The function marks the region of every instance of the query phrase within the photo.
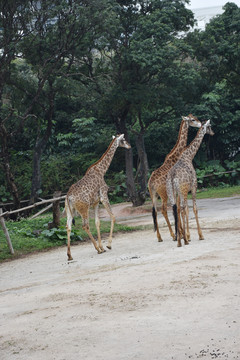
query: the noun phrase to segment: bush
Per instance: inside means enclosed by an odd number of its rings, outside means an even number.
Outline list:
[[[240,180],[239,176],[240,170],[240,161],[232,161],[226,160],[222,166],[219,160],[213,160],[211,161],[205,162],[199,165],[196,169],[196,173],[198,181],[199,187],[227,186],[240,185]]]

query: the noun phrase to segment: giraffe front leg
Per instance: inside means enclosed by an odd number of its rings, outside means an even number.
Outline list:
[[[97,244],[97,243],[94,238],[90,231],[89,226],[88,224],[84,225],[83,226],[83,230],[86,231],[86,232],[90,238],[94,246],[98,253],[99,254],[103,253],[104,251],[101,249],[100,248]]]
[[[84,203],[81,203],[77,205],[77,209],[78,211],[81,215],[82,219],[82,226],[83,230],[87,233],[95,248],[99,254],[103,252],[104,251],[100,249],[92,234],[91,233],[89,226],[89,205]]]
[[[101,239],[100,227],[99,210],[99,203],[97,203],[94,208],[95,208],[95,223],[97,231],[98,238],[98,242],[99,248],[103,251],[101,252],[105,252],[105,248],[104,250]]]

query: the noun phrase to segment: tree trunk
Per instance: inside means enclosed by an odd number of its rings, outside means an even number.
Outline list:
[[[48,223],[48,229],[57,228],[59,228],[60,224],[61,213],[60,210],[60,200],[56,200],[58,201],[53,202],[53,221]],[[59,198],[61,195],[61,191],[55,191],[53,195],[54,198]]]
[[[125,155],[126,173],[126,183],[128,195],[129,198],[133,204],[133,206],[137,206],[139,205],[138,200],[134,179],[133,168],[133,154],[132,149],[130,149],[125,151]],[[127,135],[126,138],[127,140]]]
[[[137,191],[135,183],[133,169],[134,169],[133,162],[133,153],[132,148],[130,149],[125,151],[125,155],[126,177],[126,183],[128,196],[134,207],[142,205],[144,202]],[[118,132],[120,133],[124,133],[125,134],[125,138],[130,144],[128,132],[125,123],[128,112],[127,108],[126,110],[121,117],[119,117],[117,122],[116,123],[116,127]]]
[[[38,192],[41,188],[41,159],[44,148],[45,147],[41,139],[37,139],[36,142],[33,155],[33,163],[32,182],[30,199],[29,203],[30,205],[34,203],[37,197]]]
[[[136,144],[139,161],[137,172],[137,176],[136,176],[138,184],[138,196],[140,201],[141,199],[143,205],[146,199],[147,186],[148,178],[148,172],[149,168],[148,163],[147,154],[145,149],[144,136],[141,132],[136,137]]]
[[[5,172],[6,180],[10,191],[13,197],[13,203],[14,209],[16,209],[20,208],[20,202],[18,190],[17,186],[15,182],[14,176],[11,170],[10,162],[10,158],[8,146],[8,136],[7,131],[2,121],[0,124],[1,150],[2,165]],[[17,215],[14,215],[13,219],[15,219]]]
[[[52,122],[54,107],[54,101],[55,93],[53,89],[53,85],[51,81],[48,81],[49,86],[51,90],[50,89],[49,98],[49,104],[48,109],[46,115],[47,122],[47,127],[45,132],[43,136],[38,135],[36,141],[34,150],[33,161],[33,168],[32,183],[30,201],[30,205],[33,204],[37,197],[38,193],[38,192],[41,188],[41,158],[44,151],[47,145],[49,138],[51,135],[52,126]],[[40,134],[40,130],[39,128],[39,132]]]

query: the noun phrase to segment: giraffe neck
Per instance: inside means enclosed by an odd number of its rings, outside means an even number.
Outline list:
[[[203,127],[201,127],[198,131],[198,132],[195,138],[183,152],[181,157],[186,160],[191,161],[192,161],[196,154],[202,142],[205,132]]]
[[[114,155],[118,146],[117,143],[117,138],[113,139],[105,153],[104,153],[98,161],[89,167],[86,173],[87,173],[91,170],[95,170],[103,176],[107,171],[110,165]]]
[[[166,163],[166,161],[170,164],[174,164],[177,160],[180,155],[185,148],[187,143],[188,130],[189,126],[187,121],[183,120],[182,121],[180,127],[177,141],[175,145],[169,154],[166,156],[165,161]]]

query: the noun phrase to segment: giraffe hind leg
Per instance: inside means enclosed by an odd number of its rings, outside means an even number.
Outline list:
[[[175,234],[173,232],[168,216],[167,211],[167,198],[163,200],[162,201],[162,213],[167,223],[169,230],[170,233],[173,240],[175,240]]]
[[[152,195],[151,195],[152,199],[152,203],[153,205],[152,210],[152,214],[154,225],[154,229],[157,233],[157,236],[158,242],[162,242],[163,240],[160,233],[159,228],[157,216],[157,194],[155,193]],[[151,192],[149,193],[151,194]]]
[[[73,217],[72,218],[72,213],[70,209],[70,205],[68,200],[66,199],[65,203],[65,207],[67,218],[67,222],[66,226],[67,232],[67,251],[68,261],[74,260],[73,259],[71,254],[70,243],[71,229]]]
[[[104,251],[100,249],[90,230],[89,225],[89,205],[81,202],[82,203],[78,203],[75,205],[76,209],[81,216],[82,218],[82,226],[83,230],[87,233],[95,248],[99,254],[103,252]]]

